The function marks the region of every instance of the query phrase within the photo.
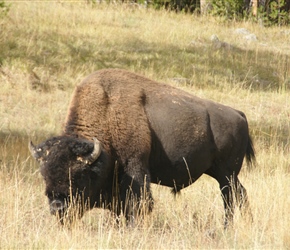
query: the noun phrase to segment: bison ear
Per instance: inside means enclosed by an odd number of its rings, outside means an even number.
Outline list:
[[[30,152],[33,157],[37,160],[41,158],[43,153],[41,148],[37,148],[32,142],[33,141],[30,141],[28,147]]]

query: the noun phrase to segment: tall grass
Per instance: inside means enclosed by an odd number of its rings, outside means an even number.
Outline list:
[[[84,1],[74,2],[13,2],[8,17],[0,22],[0,164],[0,248],[88,249],[93,248],[163,249],[216,248],[290,248],[290,214],[290,164],[289,139],[290,119],[289,86],[290,82],[289,49],[290,34],[281,28],[265,28],[247,22],[239,23],[225,23],[217,19],[136,8],[128,5],[97,5],[93,8]],[[233,228],[223,231],[223,205],[218,185],[211,177],[204,176],[191,186],[183,190],[179,196],[173,197],[167,188],[152,184],[155,201],[154,211],[141,223],[132,228],[121,225],[116,227],[112,213],[101,209],[95,209],[89,212],[70,229],[58,225],[56,219],[50,215],[44,192],[44,183],[39,173],[37,164],[30,158],[27,148],[28,140],[40,141],[49,136],[60,133],[74,86],[88,74],[95,70],[109,67],[125,68],[181,88],[201,97],[211,99],[244,111],[247,116],[257,155],[257,165],[254,169],[243,168],[239,178],[247,189],[253,216],[253,223],[236,212]],[[257,36],[258,41],[250,41],[235,33],[236,28],[246,28]],[[223,44],[217,46],[209,39],[215,33]]]

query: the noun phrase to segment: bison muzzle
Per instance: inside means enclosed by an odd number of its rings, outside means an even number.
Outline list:
[[[153,201],[150,189],[150,182],[170,187],[175,193],[195,182],[201,175],[206,174],[218,180],[224,203],[226,225],[232,218],[235,203],[248,207],[247,193],[238,178],[244,157],[250,165],[255,157],[246,117],[242,112],[221,104],[199,98],[177,88],[150,80],[142,76],[120,69],[104,69],[91,74],[76,88],[68,112],[63,133],[59,136],[51,138],[36,146],[31,142],[29,147],[33,157],[40,163],[40,170],[46,184],[46,192],[52,213],[60,215],[61,218],[67,215],[72,204],[79,206],[78,212],[80,218],[86,209],[97,207],[108,208],[118,215],[123,214],[130,222],[137,216],[141,206],[148,211],[152,211]]]

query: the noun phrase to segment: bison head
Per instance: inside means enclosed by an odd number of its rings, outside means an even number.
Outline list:
[[[51,138],[35,147],[31,141],[29,147],[31,154],[40,164],[40,171],[45,181],[46,187],[45,195],[48,197],[51,213],[59,216],[61,223],[67,217],[71,220],[71,214],[81,217],[86,208],[91,208],[99,202],[101,189],[103,188],[107,173],[106,166],[108,162],[105,152],[102,149],[101,144],[96,138],[92,141],[66,136],[60,136]],[[71,213],[73,207],[74,213]]]

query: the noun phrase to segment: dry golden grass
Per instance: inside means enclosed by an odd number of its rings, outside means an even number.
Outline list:
[[[290,84],[289,47],[290,35],[284,28],[265,28],[249,23],[225,23],[211,17],[200,17],[119,5],[98,5],[93,8],[84,1],[74,2],[13,2],[8,18],[0,21],[0,132],[0,249],[83,249],[106,248],[147,249],[241,248],[264,249],[290,249],[290,184],[290,135],[290,107],[289,88]],[[83,219],[75,223],[72,229],[60,227],[54,217],[50,215],[44,192],[44,184],[38,172],[38,165],[30,158],[27,148],[28,140],[40,141],[49,136],[60,132],[74,86],[86,75],[95,70],[108,67],[118,67],[128,69],[182,88],[198,96],[214,100],[244,111],[247,115],[257,154],[257,166],[250,170],[244,167],[240,175],[241,181],[247,189],[254,219],[253,223],[236,212],[234,227],[226,231],[223,230],[223,207],[218,184],[205,175],[190,187],[182,190],[181,195],[174,198],[167,187],[152,185],[155,204],[154,212],[134,228],[114,225],[114,218],[107,210],[95,209],[85,214]],[[235,29],[243,27],[255,34],[259,40],[249,41],[235,33]],[[214,34],[230,46],[215,46],[209,38]]]

